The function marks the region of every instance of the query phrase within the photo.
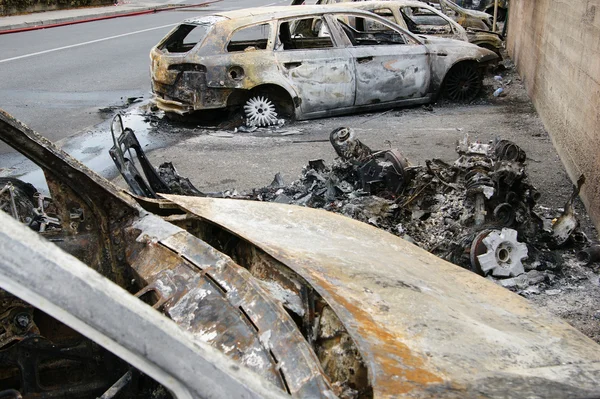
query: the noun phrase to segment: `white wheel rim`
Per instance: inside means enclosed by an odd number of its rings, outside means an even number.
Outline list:
[[[267,98],[262,96],[257,96],[249,99],[244,106],[244,110],[246,117],[248,126],[267,126],[274,125],[278,123],[277,115],[274,104]]]

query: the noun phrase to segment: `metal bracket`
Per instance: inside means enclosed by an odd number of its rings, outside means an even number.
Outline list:
[[[155,169],[148,160],[139,142],[132,129],[124,127],[121,115],[117,114],[113,119],[111,126],[111,132],[114,144],[109,153],[119,171],[133,192],[134,194],[146,197],[157,198],[156,193],[171,193],[171,191],[164,181],[159,176]],[[134,150],[138,161],[142,168],[144,176],[138,171],[135,165],[134,158],[131,149]],[[115,129],[115,122],[119,122],[117,126],[120,132],[117,139]]]

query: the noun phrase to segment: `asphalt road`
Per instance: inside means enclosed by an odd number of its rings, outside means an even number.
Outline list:
[[[217,11],[249,7],[287,4],[290,0],[247,0],[243,1],[225,0],[206,7],[100,21],[42,30],[4,35],[0,37],[0,107],[52,141],[60,140],[91,128],[104,120],[103,115],[97,111],[101,108],[123,104],[129,97],[150,96],[149,51],[174,25],[186,18]],[[8,166],[6,160],[14,155],[14,151],[3,143],[0,147],[0,167]]]

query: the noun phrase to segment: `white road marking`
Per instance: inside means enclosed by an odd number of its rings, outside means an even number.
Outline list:
[[[6,59],[0,60],[0,63],[3,63],[31,57],[44,54],[67,49],[83,46],[96,43],[114,39],[131,35],[147,32],[149,31],[161,29],[179,24],[179,23],[170,24],[146,29],[122,34],[103,38],[71,45],[56,48],[23,55]]]
[[[286,3],[289,1],[287,0],[283,0],[279,1],[271,3],[264,5],[265,6],[270,6],[282,3]]]

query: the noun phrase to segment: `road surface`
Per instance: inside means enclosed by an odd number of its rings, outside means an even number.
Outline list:
[[[287,4],[290,0],[247,0],[243,1],[225,0],[207,7],[164,12],[139,16],[105,20],[56,28],[4,35],[0,36],[0,107],[54,142],[92,128],[103,121],[105,117],[98,109],[122,104],[132,97],[150,97],[149,51],[172,27],[185,18],[225,10],[249,7]],[[0,142],[0,168],[7,167],[14,160],[15,154],[13,150]],[[192,4],[199,1],[188,0]]]

